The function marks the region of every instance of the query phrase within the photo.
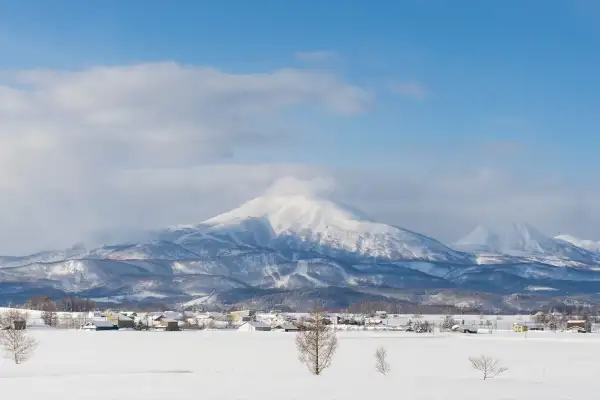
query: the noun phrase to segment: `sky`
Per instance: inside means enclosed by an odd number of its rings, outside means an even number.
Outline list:
[[[505,220],[529,222],[548,235],[567,234],[600,241],[599,169],[600,87],[600,5],[594,1],[382,1],[303,0],[243,2],[108,0],[88,3],[76,0],[0,0],[0,253],[15,254],[65,247],[82,242],[90,245],[125,240],[133,232],[177,224],[197,223],[261,194],[280,179],[331,182],[331,197],[355,206],[380,221],[398,225],[452,243],[481,223]]]

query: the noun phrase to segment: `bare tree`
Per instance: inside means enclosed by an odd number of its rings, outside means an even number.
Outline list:
[[[390,372],[391,368],[388,362],[387,361],[387,352],[385,348],[384,347],[380,347],[376,350],[375,355],[375,361],[376,359],[375,367],[376,371],[384,375],[386,375]]]
[[[61,317],[58,317],[59,321],[59,324],[61,328],[70,329],[74,329],[72,328],[78,327],[75,319],[74,318],[72,313],[68,312],[69,313],[64,313],[59,316]]]
[[[59,319],[58,315],[56,311],[57,310],[47,309],[49,310],[44,310],[41,315],[41,317],[45,325],[55,327],[58,325]]]
[[[0,345],[2,345],[5,351],[5,357],[13,360],[16,364],[20,364],[28,360],[37,346],[37,341],[26,334],[26,329],[27,313],[16,310],[12,310],[4,313],[0,316],[0,325],[2,325],[0,332]]]
[[[4,329],[21,325],[26,325],[30,315],[28,311],[26,311],[15,309],[9,309],[1,313],[0,314],[0,329]]]
[[[76,328],[80,328],[85,325],[88,321],[88,317],[86,312],[80,312],[73,315],[73,327]]]
[[[535,323],[545,326],[546,325],[550,322],[551,315],[541,312],[539,312],[535,314],[533,319]]]
[[[320,375],[322,371],[330,366],[334,354],[337,348],[337,337],[331,325],[326,323],[326,319],[320,310],[316,309],[311,313],[310,318],[300,325],[300,331],[297,335],[296,340],[296,344],[299,354],[299,358],[308,368],[311,373],[315,375]]]
[[[499,365],[501,361],[488,356],[483,355],[478,357],[469,357],[472,367],[477,370],[482,372],[484,380],[494,377],[506,371],[507,369]]]

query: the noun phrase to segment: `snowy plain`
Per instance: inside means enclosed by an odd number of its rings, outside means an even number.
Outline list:
[[[544,332],[530,332],[526,335],[499,331],[489,334],[468,335],[451,333],[417,334],[402,332],[338,332],[339,348],[330,368],[320,376],[312,376],[297,358],[293,333],[274,332],[201,331],[161,332],[111,331],[95,332],[34,328],[27,331],[39,341],[39,346],[31,360],[18,366],[5,359],[0,366],[0,378],[4,396],[29,399],[42,398],[49,400],[70,398],[85,399],[157,399],[168,398],[179,400],[205,398],[216,400],[227,399],[252,400],[307,399],[348,400],[379,397],[385,398],[428,399],[499,399],[558,400],[595,398],[597,372],[600,353],[600,335]],[[498,357],[509,370],[496,378],[484,381],[479,372],[471,368],[468,357],[482,354]],[[392,370],[386,377],[375,372],[373,354],[378,346],[386,347]]]

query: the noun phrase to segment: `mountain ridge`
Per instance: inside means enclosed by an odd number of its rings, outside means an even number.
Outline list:
[[[576,246],[592,252],[600,253],[600,241],[596,241],[585,239],[580,239],[570,235],[559,235],[554,237],[554,239],[564,241],[572,244]]]
[[[521,223],[478,227],[457,243],[456,249],[430,237],[396,226],[377,222],[364,214],[323,197],[296,193],[283,195],[268,193],[198,224],[169,227],[151,233],[151,240],[86,249],[80,246],[57,252],[42,252],[27,257],[0,257],[0,289],[4,288],[7,295],[14,295],[19,287],[29,293],[53,291],[89,296],[105,300],[124,299],[187,302],[200,298],[237,298],[226,294],[233,290],[243,290],[255,297],[271,295],[273,289],[283,297],[287,291],[345,288],[331,293],[341,293],[354,299],[362,293],[389,293],[399,290],[473,290],[506,295],[537,292],[542,288],[556,296],[580,294],[594,297],[600,290],[600,272],[596,266],[600,256],[566,241],[548,237],[530,225]]]

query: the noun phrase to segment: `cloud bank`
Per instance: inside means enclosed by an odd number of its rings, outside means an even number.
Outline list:
[[[282,139],[286,131],[280,120],[289,111],[310,109],[340,115],[350,115],[363,112],[372,102],[371,93],[342,81],[332,74],[282,68],[268,73],[236,74],[213,69],[166,62],[112,67],[101,67],[78,71],[33,70],[1,72],[0,77],[0,186],[4,198],[0,208],[0,244],[3,252],[20,252],[50,246],[54,247],[89,236],[98,229],[111,229],[115,218],[136,225],[127,216],[133,214],[146,221],[177,220],[178,212],[170,218],[155,218],[165,209],[182,207],[171,201],[161,203],[161,211],[147,206],[154,200],[137,194],[142,190],[162,192],[185,180],[190,193],[179,195],[189,198],[201,187],[211,184],[213,177],[189,178],[200,166],[204,166],[202,173],[233,175],[243,172],[257,176],[241,177],[235,185],[244,186],[273,173],[260,166],[241,167],[233,173],[234,166],[209,166],[229,161],[240,151],[267,146]],[[212,186],[210,196],[228,196]],[[280,166],[278,174],[289,174],[288,168]]]
[[[479,222],[494,218],[530,221],[549,234],[567,233],[599,240],[600,206],[596,200],[600,185],[533,179],[496,170],[476,169],[460,170],[460,165],[412,168],[355,169],[293,163],[270,164],[259,160],[276,142],[285,149],[287,138],[286,115],[290,112],[309,115],[310,110],[344,117],[366,112],[373,105],[373,94],[332,74],[306,70],[282,69],[266,73],[236,74],[216,69],[170,63],[154,63],[137,65],[93,68],[79,71],[30,70],[0,72],[0,222],[0,253],[21,254],[45,249],[62,248],[83,241],[87,244],[123,240],[132,232],[175,224],[197,223],[270,190],[285,193],[309,188],[352,204],[376,218],[452,242]],[[238,153],[257,153],[254,162],[243,162]]]

